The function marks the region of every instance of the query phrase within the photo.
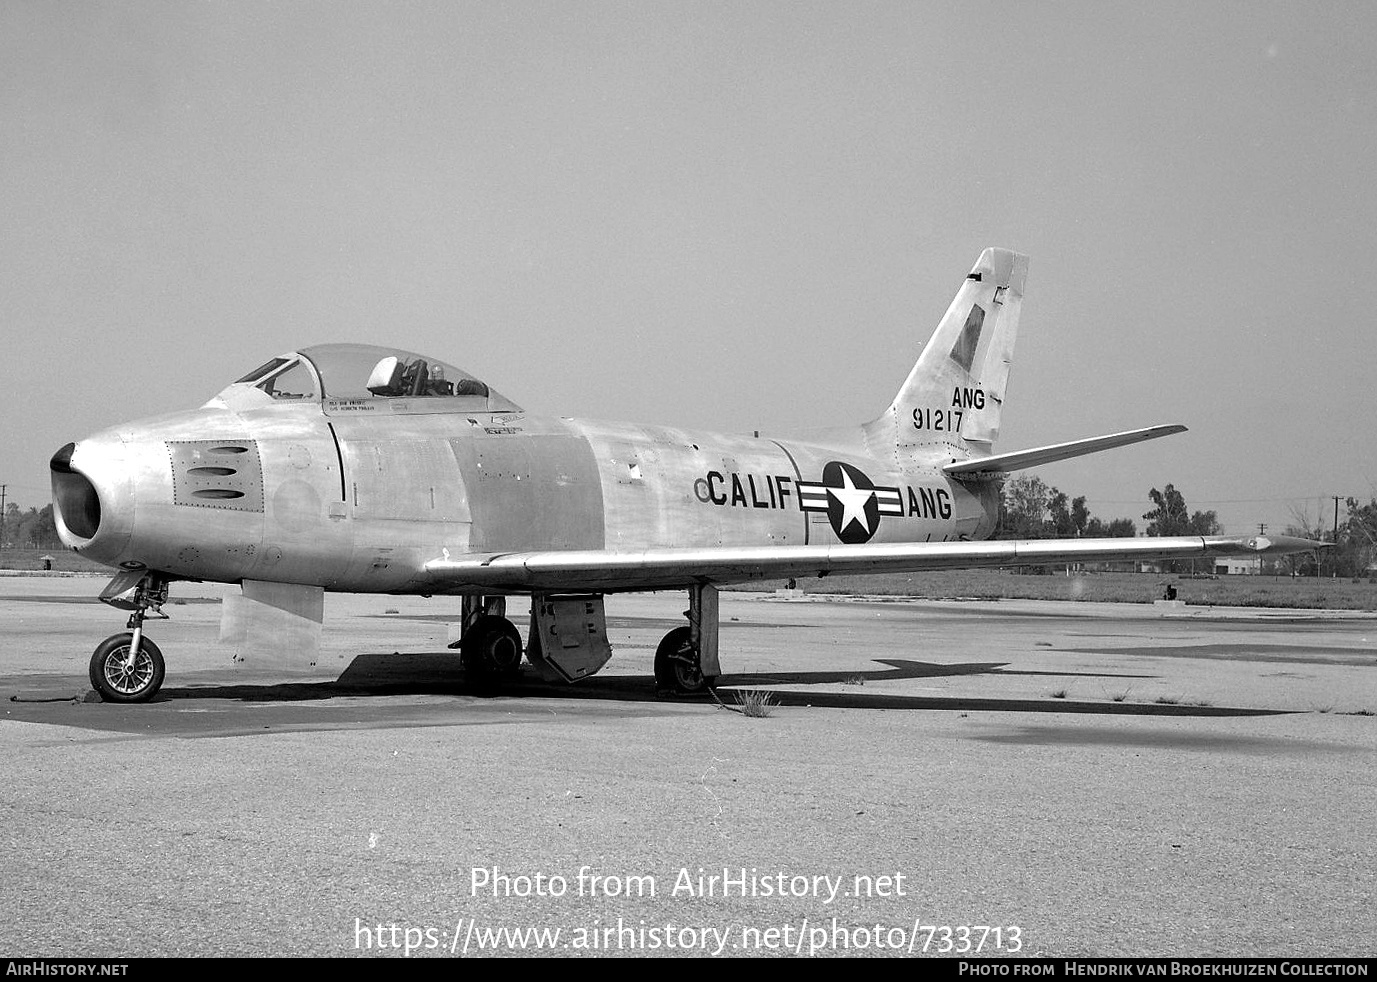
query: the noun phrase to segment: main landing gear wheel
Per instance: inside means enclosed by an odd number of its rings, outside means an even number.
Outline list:
[[[670,631],[657,647],[654,664],[657,687],[683,694],[697,694],[705,692],[715,684],[717,676],[705,676],[702,672],[697,651],[693,648],[691,627],[683,626]]]
[[[106,702],[130,703],[147,702],[158,692],[165,678],[165,663],[160,649],[147,637],[142,638],[135,658],[131,661],[129,657],[133,642],[133,633],[124,633],[110,636],[94,651],[90,664],[89,675],[92,686]]]
[[[467,632],[461,642],[461,663],[465,671],[471,678],[489,680],[516,676],[519,672],[523,651],[520,634],[515,625],[504,617],[493,615],[481,615]]]

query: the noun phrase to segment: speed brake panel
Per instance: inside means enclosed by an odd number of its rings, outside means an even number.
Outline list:
[[[538,594],[533,597],[531,630],[527,658],[543,677],[551,681],[559,679],[570,682],[595,674],[610,660],[611,652],[606,630],[603,597],[599,595],[559,596]]]

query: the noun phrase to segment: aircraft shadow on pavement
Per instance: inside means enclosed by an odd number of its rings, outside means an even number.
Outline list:
[[[732,709],[736,690],[761,686],[779,706],[861,709],[962,710],[1188,716],[1240,716],[1269,715],[1278,711],[1194,705],[1080,701],[1063,699],[989,698],[919,695],[861,691],[866,683],[978,675],[1048,675],[1062,677],[1122,679],[1153,677],[1138,675],[1005,671],[1003,662],[944,664],[895,659],[877,660],[887,668],[843,671],[744,673],[720,676],[716,693],[686,696],[657,692],[653,679],[646,676],[600,676],[571,685],[543,682],[528,671],[519,679],[479,683],[466,680],[452,653],[367,654],[356,657],[336,681],[256,684],[221,684],[164,688],[159,700],[236,699],[247,702],[311,701],[341,697],[381,697],[403,695],[458,695],[482,698],[556,699],[722,704]],[[855,687],[855,691],[795,690],[779,686],[811,686],[838,683]]]

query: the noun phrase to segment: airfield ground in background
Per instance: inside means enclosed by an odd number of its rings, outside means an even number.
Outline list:
[[[529,683],[480,692],[468,690],[445,644],[458,603],[441,599],[329,596],[322,665],[311,675],[235,670],[215,638],[223,587],[177,584],[169,621],[149,625],[169,664],[160,701],[139,707],[83,703],[90,650],[124,623],[119,613],[92,602],[98,579],[0,578],[0,690],[4,695],[6,877],[0,878],[0,948],[18,955],[378,954],[370,924],[430,928],[446,943],[413,954],[444,953],[458,928],[561,928],[565,955],[574,931],[615,927],[735,931],[790,927],[911,929],[916,924],[1019,926],[1024,954],[1369,955],[1377,927],[1372,902],[1374,770],[1377,712],[1377,619],[1362,617],[1025,602],[782,602],[769,595],[722,595],[723,703],[741,689],[770,690],[780,703],[768,718],[748,718],[712,702],[657,698],[650,676],[654,646],[685,608],[678,593],[608,598],[614,660],[603,674],[571,689]],[[672,889],[699,871],[823,884],[824,895],[723,897]],[[565,896],[513,896],[474,883],[542,874],[566,879]],[[655,885],[656,895],[572,895],[584,867],[608,883]],[[825,895],[829,877],[853,887],[857,877],[891,877],[889,896]]]

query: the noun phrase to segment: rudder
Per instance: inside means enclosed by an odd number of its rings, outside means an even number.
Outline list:
[[[866,427],[867,435],[877,442],[891,436],[897,453],[946,446],[959,455],[989,455],[999,432],[1001,412],[1012,358],[1029,257],[1005,249],[987,248],[973,267],[887,411]]]

